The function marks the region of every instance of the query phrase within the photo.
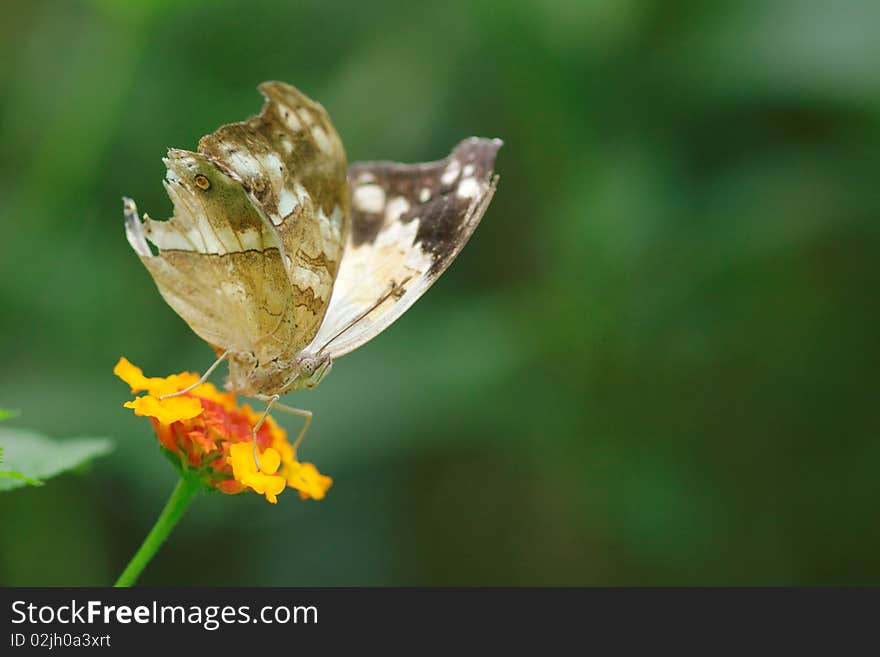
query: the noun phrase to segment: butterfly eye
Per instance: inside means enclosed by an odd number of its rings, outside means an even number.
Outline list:
[[[198,174],[195,178],[195,182],[196,186],[203,190],[206,190],[210,188],[211,184],[208,178],[202,174]]]

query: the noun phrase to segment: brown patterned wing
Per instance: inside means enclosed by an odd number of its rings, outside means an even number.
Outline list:
[[[266,101],[260,114],[244,121],[227,125],[200,140],[198,153],[172,149],[165,160],[168,170],[164,184],[174,204],[174,215],[167,221],[140,220],[133,202],[126,200],[126,231],[131,244],[149,270],[167,303],[203,338],[220,351],[231,350],[230,375],[233,386],[243,392],[269,394],[284,388],[294,356],[314,337],[327,309],[348,231],[349,201],[346,160],[342,144],[324,109],[287,84],[272,82],[260,86]],[[159,249],[154,254],[149,242]]]
[[[261,113],[244,121],[223,126],[200,140],[199,151],[239,178],[249,196],[277,234],[284,254],[284,264],[289,273],[300,330],[299,339],[291,347],[301,349],[315,334],[327,308],[348,231],[349,197],[347,182],[347,161],[341,140],[324,108],[290,85],[279,82],[265,82],[258,87],[266,100]]]
[[[403,164],[388,162],[353,163],[348,174],[351,193],[352,226],[329,306],[318,333],[303,353],[307,356],[326,356],[332,359],[350,352],[384,330],[418,299],[438,278],[462,249],[484,214],[495,190],[497,179],[493,174],[493,163],[502,141],[472,138],[463,141],[443,160],[422,164]]]
[[[166,302],[183,318],[198,335],[215,347],[241,353],[252,353],[259,358],[272,358],[300,333],[295,315],[288,274],[283,264],[281,247],[276,232],[267,224],[244,191],[240,181],[224,172],[202,154],[172,150],[165,161],[168,168],[164,184],[174,206],[174,215],[166,221],[156,221],[145,216],[142,222],[133,201],[125,199],[126,231],[128,240],[147,268]]]

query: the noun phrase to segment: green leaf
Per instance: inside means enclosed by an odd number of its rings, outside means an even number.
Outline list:
[[[41,485],[44,480],[77,468],[95,458],[109,453],[113,447],[112,442],[105,438],[77,438],[62,440],[51,439],[37,433],[20,429],[0,429],[0,449],[4,460],[0,472],[0,491],[9,490],[27,485]]]
[[[5,409],[0,407],[0,421],[16,417],[19,415],[19,411]]]

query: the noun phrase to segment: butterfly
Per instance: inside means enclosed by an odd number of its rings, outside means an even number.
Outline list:
[[[173,217],[162,222],[139,216],[134,201],[124,199],[126,237],[171,308],[220,355],[205,377],[225,358],[229,365],[227,388],[240,394],[274,402],[283,393],[316,386],[331,368],[333,361],[369,341],[395,321],[435,282],[462,249],[486,211],[499,179],[492,169],[501,140],[470,138],[459,143],[445,159],[427,163],[357,162],[348,167],[344,146],[325,109],[295,88],[282,82],[265,82],[258,88],[266,100],[259,115],[223,126],[201,139],[195,152],[170,148],[164,162],[168,170],[163,183],[173,204]]]

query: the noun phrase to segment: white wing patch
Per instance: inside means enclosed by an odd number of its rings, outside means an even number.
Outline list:
[[[356,187],[352,196],[352,202],[355,208],[363,212],[372,213],[377,213],[381,212],[385,204],[385,192],[379,185],[373,184],[365,184]]]

